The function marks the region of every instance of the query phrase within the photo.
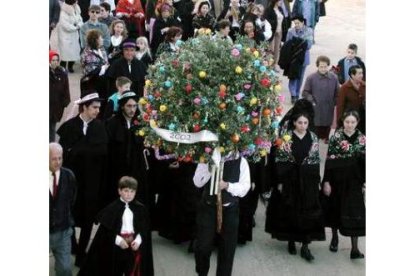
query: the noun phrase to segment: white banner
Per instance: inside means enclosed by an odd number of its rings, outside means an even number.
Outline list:
[[[207,130],[203,130],[199,132],[195,133],[178,132],[172,131],[169,130],[151,126],[151,127],[156,133],[158,135],[165,140],[171,142],[181,143],[188,144],[192,144],[200,142],[213,142],[218,141],[218,139],[217,135]],[[149,124],[152,125],[154,124]]]

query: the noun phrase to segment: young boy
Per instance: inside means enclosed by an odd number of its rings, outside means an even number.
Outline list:
[[[352,43],[348,45],[347,52],[347,56],[338,61],[337,67],[337,74],[339,82],[341,85],[345,83],[350,78],[348,74],[350,68],[355,65],[358,65],[362,67],[364,76],[363,80],[365,81],[366,72],[365,65],[361,58],[357,56],[357,54],[358,48],[356,44]]]
[[[129,78],[121,76],[116,79],[116,86],[118,91],[116,92],[108,98],[108,103],[106,107],[104,112],[103,119],[108,119],[110,118],[118,112],[119,106],[118,101],[119,99],[125,91],[129,91],[131,86],[132,81]]]
[[[97,223],[100,223],[99,227],[86,258],[86,262],[81,268],[78,275],[103,275],[120,276],[124,275],[135,276],[141,275],[150,276],[154,275],[151,237],[148,213],[143,205],[139,202],[134,200],[138,184],[134,178],[128,176],[124,176],[119,180],[118,187],[118,191],[120,198],[114,201],[100,212],[97,217]]]

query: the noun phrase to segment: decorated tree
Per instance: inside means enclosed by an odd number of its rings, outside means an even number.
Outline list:
[[[249,39],[240,37],[234,45],[225,40],[215,40],[206,35],[186,41],[181,46],[178,54],[163,53],[154,65],[150,66],[145,86],[145,95],[139,102],[141,113],[139,120],[141,128],[137,131],[137,135],[144,136],[146,145],[162,149],[168,154],[173,154],[181,161],[210,162],[214,148],[218,148],[223,156],[234,150],[240,151],[247,158],[257,161],[268,153],[277,136],[277,131],[282,111],[280,91],[281,87],[276,74],[272,67],[273,61],[270,56],[266,56],[263,47],[253,48]],[[164,130],[164,135],[159,133]]]

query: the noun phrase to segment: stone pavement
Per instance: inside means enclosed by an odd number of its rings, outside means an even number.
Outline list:
[[[264,205],[260,203],[256,215],[256,225],[253,235],[253,241],[237,248],[234,264],[233,275],[238,276],[262,276],[307,275],[311,276],[350,275],[356,276],[365,275],[365,260],[350,261],[349,255],[351,246],[350,239],[340,236],[338,253],[331,253],[328,248],[331,235],[330,229],[326,229],[327,240],[323,242],[314,242],[309,245],[315,259],[311,265],[298,256],[292,256],[287,253],[287,243],[271,239],[269,234],[264,232],[265,210]],[[326,2],[327,16],[321,18],[316,28],[315,35],[316,44],[311,48],[311,64],[305,72],[305,77],[316,70],[315,62],[318,55],[325,55],[330,58],[332,64],[336,65],[337,61],[345,55],[347,45],[353,42],[359,46],[358,55],[365,61],[365,0],[336,0]],[[196,275],[193,255],[187,253],[188,243],[177,245],[170,241],[158,236],[157,232],[153,232],[153,247],[155,275],[160,276],[179,276]],[[70,75],[71,99],[76,100],[79,96],[79,88],[80,70],[78,62],[75,66],[75,73]],[[285,111],[291,107],[289,100],[290,96],[287,87],[288,79],[282,76],[283,86],[283,93],[286,97]],[[211,266],[209,275],[215,275],[216,256],[214,252],[211,258]],[[56,35],[52,34],[51,44],[52,49],[56,49]],[[54,275],[53,267],[54,263],[53,257],[50,257],[50,270],[49,275]],[[365,238],[361,238],[360,243],[360,250],[365,253]],[[327,149],[326,145],[321,144],[321,156],[323,160]],[[74,266],[73,272],[76,276],[78,269]],[[72,105],[64,111],[66,116],[67,110],[71,110]]]

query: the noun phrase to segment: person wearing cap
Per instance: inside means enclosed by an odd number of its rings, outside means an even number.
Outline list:
[[[154,23],[153,28],[153,36],[150,45],[152,51],[152,55],[155,56],[156,53],[159,46],[165,39],[166,34],[171,26],[180,27],[180,23],[177,19],[172,16],[172,6],[166,3],[165,3],[161,5],[160,9],[161,15],[157,17],[157,18]]]
[[[144,63],[136,58],[136,45],[135,40],[130,39],[126,39],[122,44],[122,56],[113,62],[106,72],[106,76],[108,80],[109,84],[109,91],[116,91],[116,87],[115,83],[117,78],[121,76],[126,77],[132,81],[131,90],[135,92],[139,97],[143,97],[143,90],[146,72],[146,67]]]
[[[109,29],[106,24],[99,22],[98,20],[100,16],[101,9],[99,5],[91,5],[88,10],[89,14],[89,20],[83,24],[81,28],[80,29],[80,44],[82,49],[83,49],[87,46],[86,43],[86,35],[88,31],[92,29],[96,29],[100,31],[102,33],[103,43],[105,50],[109,50],[108,49],[110,45],[110,36]]]
[[[63,148],[64,166],[72,170],[77,177],[78,189],[78,195],[75,204],[74,210],[75,226],[81,228],[75,265],[80,266],[84,260],[86,252],[86,248],[90,239],[94,219],[98,212],[103,207],[101,195],[105,193],[104,189],[106,180],[107,154],[107,147],[108,139],[105,127],[103,123],[96,119],[98,115],[102,100],[96,92],[84,91],[82,97],[74,103],[79,105],[79,115],[70,119],[61,125],[57,132],[60,137],[59,142]]]
[[[60,18],[58,23],[56,29],[58,40],[58,50],[60,54],[61,61],[60,65],[64,68],[68,67],[68,71],[72,73],[74,72],[73,67],[74,63],[80,59],[79,30],[83,24],[82,19],[80,15],[80,8],[76,0],[65,0],[61,7]]]
[[[143,36],[145,31],[144,24],[145,20],[145,16],[143,8],[140,0],[119,0],[116,7],[116,16],[121,19],[125,21],[130,37],[135,39],[140,36]]]
[[[138,188],[137,199],[149,208],[150,204],[148,182],[147,175],[149,170],[147,157],[144,152],[143,138],[135,134],[138,127],[138,121],[137,117],[139,113],[137,106],[138,98],[136,94],[132,91],[125,91],[118,100],[119,108],[115,116],[109,119],[106,124],[108,136],[109,169],[108,182],[108,193],[106,199],[108,203],[114,200],[117,196],[117,183],[120,177],[126,175],[134,177],[140,184]]]
[[[55,142],[56,125],[62,118],[64,108],[68,106],[70,102],[70,96],[69,83],[67,73],[59,64],[60,59],[59,55],[56,51],[50,50],[49,53],[49,142]]]

